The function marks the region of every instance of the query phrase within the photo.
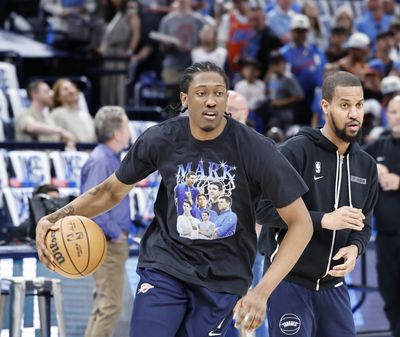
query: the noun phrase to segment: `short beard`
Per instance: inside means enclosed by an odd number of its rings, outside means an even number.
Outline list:
[[[362,135],[362,131],[361,126],[358,132],[353,136],[348,135],[345,130],[345,128],[341,129],[338,128],[333,117],[331,117],[332,121],[336,136],[340,138],[342,140],[347,143],[352,143],[357,141],[360,140]]]

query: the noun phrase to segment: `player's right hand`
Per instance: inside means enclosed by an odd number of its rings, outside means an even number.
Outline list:
[[[49,230],[57,230],[61,227],[57,224],[51,223],[46,217],[42,217],[39,221],[36,227],[36,246],[39,258],[42,263],[48,268],[54,272],[54,267],[52,263],[54,259],[50,251],[46,247],[45,243],[45,239],[46,235]]]
[[[365,227],[363,221],[365,217],[361,209],[354,208],[349,206],[343,206],[330,213],[325,213],[321,220],[321,224],[322,228],[333,230],[337,230],[348,229],[360,231]]]

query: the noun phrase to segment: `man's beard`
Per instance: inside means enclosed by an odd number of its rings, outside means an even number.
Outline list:
[[[361,124],[359,130],[356,134],[352,136],[347,134],[346,132],[346,128],[340,129],[338,128],[334,119],[332,115],[331,118],[332,122],[335,132],[336,136],[338,137],[345,142],[350,143],[351,143],[355,142],[361,139],[362,133]]]

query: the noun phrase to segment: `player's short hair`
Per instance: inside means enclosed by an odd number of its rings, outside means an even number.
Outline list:
[[[35,80],[29,83],[29,85],[27,87],[27,94],[29,99],[32,100],[32,95],[33,93],[38,91],[40,85],[43,84],[47,84],[44,80],[38,79],[40,80]]]
[[[105,143],[111,139],[112,139],[116,130],[121,130],[123,126],[123,116],[126,116],[126,113],[124,109],[118,106],[104,106],[100,108],[96,114],[94,121],[95,128],[95,132],[99,143]]]
[[[217,181],[213,182],[210,182],[209,185],[213,185],[217,186],[219,191],[222,191],[223,190],[223,186],[221,182]]]
[[[334,95],[335,90],[337,86],[346,87],[363,87],[360,81],[357,77],[350,73],[345,71],[339,71],[335,73],[326,77],[323,83],[322,88],[322,98],[328,102],[331,102]]]
[[[190,171],[186,174],[185,178],[188,178],[193,175],[196,176],[196,173],[194,171]]]
[[[224,199],[227,203],[232,204],[232,200],[231,197],[225,195],[218,198],[219,199]]]
[[[192,81],[194,76],[199,73],[204,72],[214,72],[219,74],[224,80],[227,90],[229,87],[229,83],[228,78],[224,70],[215,64],[207,61],[208,62],[199,62],[195,63],[187,68],[185,70],[180,81],[180,91],[184,93],[188,93],[189,86]]]

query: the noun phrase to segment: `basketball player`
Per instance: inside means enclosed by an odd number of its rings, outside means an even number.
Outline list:
[[[128,196],[125,196],[117,206],[93,219],[102,229],[107,239],[107,253],[104,263],[93,275],[95,285],[93,307],[86,330],[85,337],[111,337],[122,310],[125,275],[125,263],[129,255],[129,247],[127,238],[131,224],[129,202]],[[81,172],[81,193],[86,192],[101,182],[114,172],[120,166],[120,152],[128,146],[131,134],[130,133],[128,117],[123,109],[117,106],[104,106],[97,113],[94,120],[96,135],[99,143],[91,153]]]
[[[186,69],[180,83],[180,98],[183,107],[188,109],[188,117],[178,117],[168,120],[146,130],[131,148],[117,171],[104,181],[63,208],[39,221],[37,228],[37,247],[40,260],[51,269],[52,254],[44,246],[44,236],[49,229],[57,229],[54,223],[65,216],[77,214],[92,217],[117,205],[138,182],[157,169],[161,173],[162,180],[155,205],[155,217],[142,238],[137,272],[140,276],[131,323],[130,337],[173,337],[224,336],[234,313],[237,325],[251,331],[261,324],[265,316],[267,300],[272,291],[296,262],[312,235],[312,223],[301,197],[308,190],[303,181],[268,139],[225,115],[228,81],[224,70],[209,62],[194,64]],[[204,240],[192,237],[181,237],[177,229],[177,209],[174,192],[175,186],[182,182],[189,171],[195,172],[199,185],[204,186],[206,182],[218,180],[224,183],[224,193],[232,198],[231,208],[237,216],[236,230],[227,237]],[[272,200],[282,218],[287,222],[288,230],[278,255],[259,285],[247,294],[252,278],[251,269],[256,252],[255,207],[261,197]]]
[[[359,138],[364,115],[363,104],[363,90],[359,79],[347,72],[338,72],[325,79],[322,88],[322,106],[326,121],[321,129],[305,128],[281,146],[281,151],[294,167],[302,175],[310,190],[302,197],[312,217],[314,228],[313,237],[301,257],[287,277],[278,286],[270,297],[268,305],[268,318],[270,337],[293,335],[300,337],[355,337],[356,335],[347,287],[344,282],[344,276],[353,270],[358,256],[363,253],[370,237],[372,212],[377,199],[377,174],[376,165],[371,157],[361,150],[357,142]],[[262,228],[259,245],[266,256],[265,265],[272,265],[276,255],[286,234],[286,224],[282,222],[270,204],[264,203],[257,212],[258,223],[274,225]]]

